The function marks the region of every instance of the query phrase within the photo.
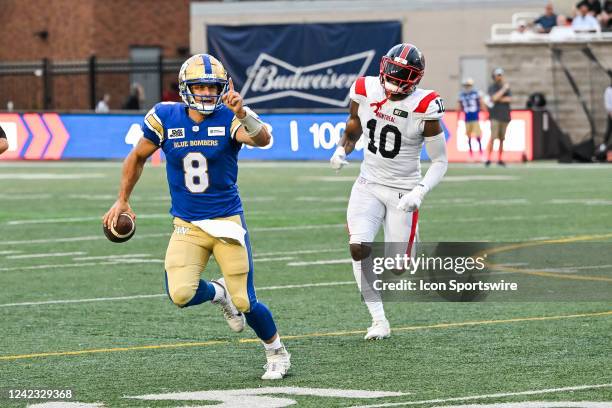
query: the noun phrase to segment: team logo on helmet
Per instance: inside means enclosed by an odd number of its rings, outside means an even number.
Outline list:
[[[179,88],[180,94],[185,104],[190,108],[205,114],[209,114],[220,108],[222,101],[222,96],[227,92],[228,82],[228,76],[226,71],[221,62],[211,55],[205,54],[198,54],[191,57],[184,62],[179,72]],[[195,84],[214,85],[217,89],[217,94],[203,96],[192,93],[191,86]]]
[[[424,74],[425,66],[425,60],[424,56],[418,48],[411,44],[405,43],[393,46],[381,60],[379,79],[387,94],[401,94],[408,95],[414,91]]]

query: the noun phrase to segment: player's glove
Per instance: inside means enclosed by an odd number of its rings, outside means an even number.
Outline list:
[[[346,155],[344,147],[340,146],[338,146],[331,158],[330,162],[332,169],[337,170],[339,171],[342,167],[349,164],[347,160],[346,159]]]
[[[426,189],[421,185],[418,185],[414,188],[408,193],[402,196],[397,206],[397,209],[406,212],[411,212],[419,209],[419,208],[426,193]]]

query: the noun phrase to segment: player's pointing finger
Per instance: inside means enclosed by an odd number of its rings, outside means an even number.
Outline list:
[[[229,81],[229,90],[230,92],[234,92],[234,87],[232,78],[230,76]]]

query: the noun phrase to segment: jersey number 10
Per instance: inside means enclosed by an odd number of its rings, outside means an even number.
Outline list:
[[[188,190],[192,193],[204,193],[209,185],[209,180],[207,170],[208,170],[206,157],[202,153],[196,152],[191,152],[186,155],[183,160],[183,165],[185,181],[185,184]]]
[[[379,140],[379,146],[376,148],[375,133],[377,123],[376,119],[372,119],[367,122],[367,127],[369,130],[369,137],[368,150],[374,154],[380,151],[380,155],[385,158],[395,158],[399,153],[401,145],[401,132],[396,126],[388,124],[381,128]],[[394,136],[393,146],[392,150],[387,150],[386,143],[388,135]]]

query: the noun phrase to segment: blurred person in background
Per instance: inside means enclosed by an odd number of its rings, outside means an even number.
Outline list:
[[[177,82],[174,82],[163,92],[162,97],[162,101],[165,102],[179,102],[181,101],[181,97],[179,93],[179,87]]]
[[[565,41],[573,39],[576,37],[575,31],[572,27],[571,22],[569,22],[566,16],[562,15],[557,15],[557,25],[550,30],[549,37],[550,41]]]
[[[8,148],[9,147],[7,138],[5,133],[1,126],[0,128],[0,154],[4,153]]]
[[[95,110],[96,113],[108,113],[110,109],[109,104],[111,98],[110,94],[106,93],[105,93],[103,97],[97,104]]]
[[[462,84],[464,89],[460,92],[457,112],[459,117],[463,111],[464,112],[465,118],[465,128],[468,142],[470,158],[473,160],[472,138],[476,138],[478,145],[480,160],[484,159],[483,154],[481,140],[481,129],[479,123],[479,114],[481,109],[486,110],[486,106],[482,98],[482,94],[472,86],[475,84],[472,78],[466,78]]]
[[[608,150],[612,149],[612,93],[612,81],[606,89],[604,93],[604,102],[607,114],[607,122],[606,131],[602,145],[600,147],[600,153],[605,155]],[[612,72],[608,74],[612,76]]]
[[[131,87],[130,93],[123,105],[122,108],[126,110],[140,110],[142,106],[142,102],[144,101],[144,88],[138,83],[133,83]]]
[[[489,114],[491,125],[491,135],[487,147],[487,160],[484,165],[489,166],[491,163],[491,157],[495,138],[499,140],[498,157],[498,166],[506,166],[502,159],[505,136],[508,125],[511,120],[510,107],[512,100],[512,95],[509,84],[504,79],[504,70],[498,67],[493,72],[493,77],[494,81],[489,88],[488,92],[492,105],[489,110]]]
[[[522,20],[518,22],[518,26],[516,30],[511,33],[510,40],[519,42],[520,41],[528,41],[534,38],[535,34],[532,29],[528,27],[526,21]]]
[[[598,31],[600,27],[598,20],[594,16],[592,12],[590,11],[588,2],[582,1],[576,5],[577,9],[577,13],[572,22],[572,28],[576,31],[589,32],[594,31]]]
[[[538,18],[533,22],[537,31],[541,33],[549,33],[553,27],[557,25],[557,16],[554,12],[552,1],[546,4],[544,14]]]
[[[604,3],[602,13],[598,17],[602,30],[607,31],[612,31],[612,0],[606,0]]]

